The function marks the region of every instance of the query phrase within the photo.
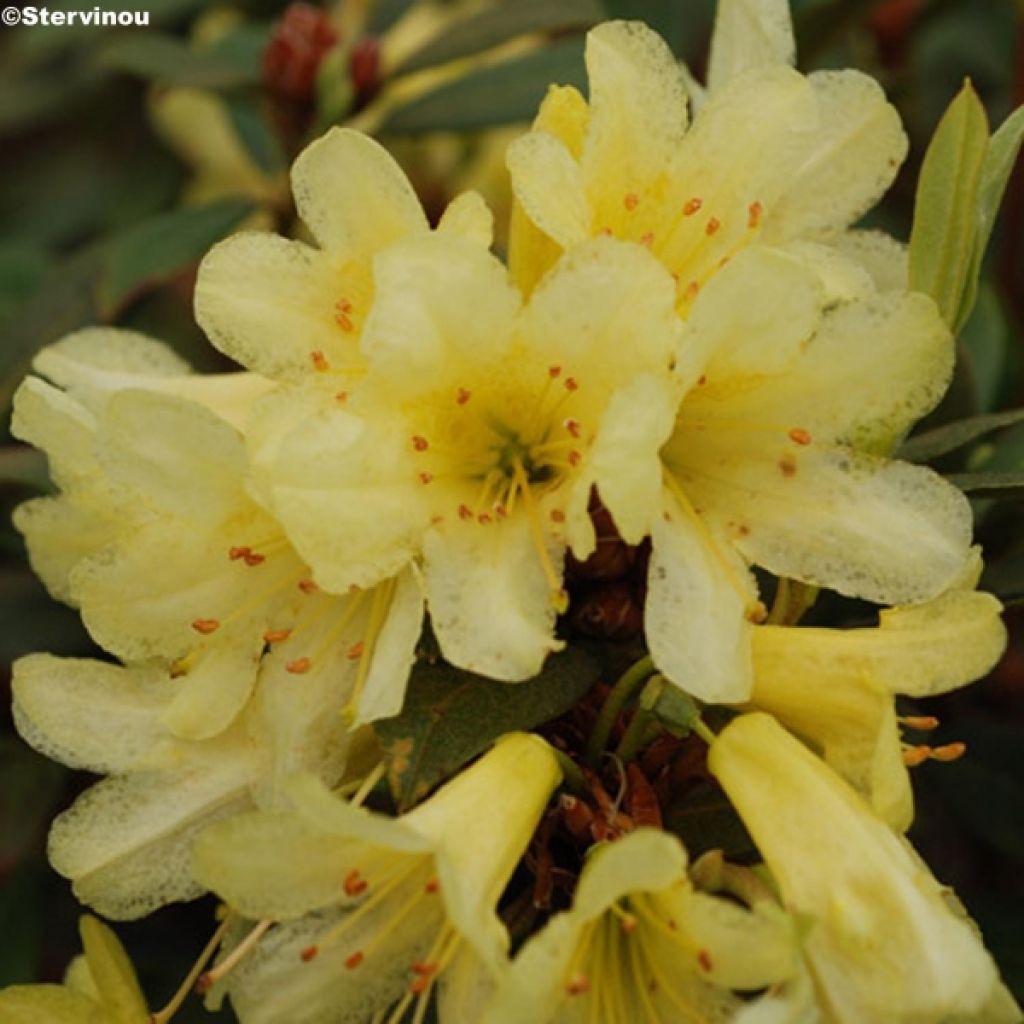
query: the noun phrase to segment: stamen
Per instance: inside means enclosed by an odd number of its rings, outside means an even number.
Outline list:
[[[567,457],[569,465],[574,468],[578,467],[582,460],[582,454],[577,450],[574,449],[569,452]]]
[[[713,969],[713,963],[709,952],[705,949],[700,949],[697,954],[697,962],[704,971],[709,972]]]
[[[574,377],[570,376],[564,382],[564,386],[566,390],[572,392],[576,391],[579,387],[578,383]]]
[[[424,471],[419,473],[419,478],[420,482],[424,485],[428,485],[432,482],[434,478],[433,474],[429,472]]]
[[[571,996],[577,996],[589,992],[591,988],[591,984],[589,978],[581,973],[577,973],[570,978],[565,987],[566,993]]]
[[[228,556],[231,561],[236,561],[244,558],[251,553],[251,549],[246,546],[234,546],[229,549],[229,554]]]
[[[698,197],[693,197],[686,202],[683,207],[683,216],[691,216],[697,213],[701,208],[703,204],[703,200]]]
[[[250,551],[243,556],[245,564],[250,567],[255,567],[265,562],[266,556],[262,554]]]
[[[566,518],[563,510],[559,509],[551,509],[550,516],[551,520],[556,523],[564,523]]]
[[[221,625],[220,620],[209,618],[211,619],[198,619],[192,622],[191,628],[202,635],[209,635],[216,631]]]
[[[810,432],[803,428],[795,427],[788,431],[789,438],[795,443],[804,446],[809,445],[812,440]]]
[[[473,518],[473,512],[466,504],[459,504],[458,513],[461,520],[469,520]]]
[[[907,767],[916,767],[922,764],[930,758],[932,753],[932,749],[924,744],[916,746],[904,747],[902,754],[902,760]]]
[[[340,391],[335,394],[335,399],[340,403],[345,403],[349,397],[349,393],[346,391]]]
[[[279,629],[277,630],[266,630],[263,636],[264,642],[268,644],[280,643],[286,641],[291,635],[292,629]]]
[[[359,641],[350,646],[346,653],[346,657],[351,660],[359,659],[365,651],[365,644],[363,641]]]
[[[456,394],[456,403],[459,405],[464,405],[471,399],[471,392],[467,389],[463,387],[458,387]]]
[[[297,585],[299,590],[305,594],[310,595],[317,593],[319,589],[318,585],[311,579],[304,579],[299,581]]]
[[[763,207],[760,201],[756,201],[751,203],[748,209],[748,224],[749,228],[753,229],[757,228],[760,224],[763,212]]]
[[[429,447],[429,443],[426,438],[421,435],[415,435],[410,439],[414,449],[418,452],[426,451]]]
[[[361,951],[357,950],[344,960],[344,966],[349,970],[353,970],[365,961],[365,954]]]
[[[653,231],[647,231],[639,238],[639,243],[647,248],[651,248],[653,245],[655,237]]]
[[[623,203],[627,210],[632,211],[639,205],[639,196],[635,193],[629,193],[624,196]]]
[[[553,365],[548,368],[548,374],[551,379],[557,379],[560,375],[562,371],[561,366]]]
[[[294,674],[304,674],[308,672],[312,665],[311,659],[307,657],[301,657],[287,663],[285,667],[287,672]]]
[[[530,483],[521,459],[517,456],[513,461],[513,470],[523,496],[529,526],[542,567],[550,587],[550,599],[553,607],[561,614],[568,608],[568,594],[562,587],[560,578],[552,563],[547,549],[538,511],[530,487]]]
[[[938,727],[940,723],[939,719],[934,716],[899,716],[898,721],[910,729],[917,731],[931,731]]]
[[[348,873],[344,880],[343,885],[344,890],[347,895],[353,897],[361,894],[366,891],[368,887],[368,882],[361,875],[359,869],[354,869]]]
[[[711,236],[718,232],[721,226],[721,222],[716,218],[712,216],[708,221],[705,227],[705,231],[706,235]]]
[[[323,372],[329,369],[329,364],[323,352],[319,350],[315,350],[310,353],[310,357],[314,368],[318,371]]]
[[[581,433],[581,425],[578,420],[571,418],[567,418],[563,423],[564,428],[566,429],[573,438],[579,438]]]
[[[424,888],[424,891],[429,894],[437,894],[440,890],[440,882],[436,877],[427,882]]]
[[[196,991],[201,994],[207,992],[212,986],[225,977],[250,953],[274,922],[270,919],[259,922],[227,957],[212,969],[201,975],[196,985]]]
[[[966,744],[962,742],[955,742],[948,744],[933,748],[930,754],[931,759],[943,763],[947,763],[955,761],[963,757],[967,749]]]

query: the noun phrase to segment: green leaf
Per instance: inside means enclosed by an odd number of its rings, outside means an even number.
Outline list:
[[[401,715],[373,724],[388,763],[388,778],[397,806],[403,810],[413,805],[438,783],[452,775],[504,733],[516,730],[528,730],[556,718],[574,705],[599,677],[599,666],[592,657],[575,647],[551,656],[538,676],[523,683],[500,683],[453,668],[449,664],[420,662],[413,670]]]
[[[990,497],[1000,499],[1024,499],[1024,471],[994,472],[980,471],[949,474],[945,479],[973,498]]]
[[[1024,409],[1016,409],[1003,412],[972,417],[910,437],[894,454],[898,458],[914,462],[925,462],[954,451],[993,431],[1024,421]]]
[[[951,328],[959,324],[961,307],[972,266],[976,220],[976,205],[988,143],[988,121],[985,111],[970,82],[966,82],[941,119],[924,158],[916,195],[909,258],[909,281],[911,289],[923,292],[934,298],[945,321]]]
[[[981,170],[977,196],[976,222],[972,258],[965,292],[956,325],[957,332],[966,323],[976,301],[983,258],[993,230],[997,213],[1024,140],[1024,107],[1020,107],[1006,119],[990,140]]]
[[[223,89],[258,83],[260,74],[259,57],[266,42],[268,29],[264,26],[248,25],[227,35],[208,47],[195,48],[172,36],[151,32],[121,36],[101,51],[98,58],[102,66],[137,76],[164,86],[187,86],[212,89]]]
[[[1007,399],[1013,393],[1015,380],[1011,357],[1013,342],[1012,329],[1008,321],[1003,302],[996,288],[988,282],[980,282],[976,302],[958,338],[969,356],[973,370],[976,403],[980,411],[988,412],[1008,403]]]
[[[700,718],[700,711],[693,698],[660,676],[656,676],[646,686],[640,698],[640,707],[650,712],[669,733],[678,737],[686,737],[692,730],[694,725]]]
[[[285,165],[285,159],[277,138],[260,106],[248,97],[231,96],[227,101],[227,108],[230,121],[243,146],[252,158],[257,167],[268,175],[272,175],[282,171]]]
[[[596,0],[562,0],[558,4],[546,0],[519,0],[514,3],[507,2],[493,5],[449,25],[444,32],[432,38],[422,47],[411,54],[393,73],[397,76],[418,71],[463,57],[476,54],[525,33],[588,27],[602,20],[603,13]]]
[[[164,280],[197,260],[215,243],[227,235],[254,207],[252,201],[237,199],[228,199],[198,206],[186,207],[145,220],[117,236],[105,246],[103,271],[100,279],[98,296],[101,309],[109,316],[142,289],[156,281]]]
[[[380,36],[400,20],[412,6],[415,0],[378,0],[372,7],[369,21],[366,27],[366,36]]]
[[[449,81],[391,112],[382,125],[381,132],[413,134],[445,130],[468,130],[529,120],[533,117],[550,84],[557,83],[585,88],[586,76],[583,60],[583,39],[571,38],[499,63],[476,69],[453,81]]]

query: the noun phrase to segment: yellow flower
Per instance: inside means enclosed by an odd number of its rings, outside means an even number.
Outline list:
[[[759,904],[755,910],[695,890],[686,875],[687,854],[675,836],[642,828],[613,843],[597,847],[588,855],[571,910],[555,916],[517,955],[483,1018],[484,1024],[564,1024],[585,1020],[637,1021],[652,1024],[690,1020],[727,1020],[743,1005],[733,990],[755,990],[787,980],[796,970],[796,934],[785,914],[774,904]]]
[[[942,888],[907,844],[890,830],[849,786],[766,713],[742,715],[725,728],[711,746],[708,764],[749,830],[777,884],[787,911],[808,920],[803,949],[826,1020],[834,1023],[901,1022],[973,1018],[1000,991],[996,968],[969,924],[951,910]]]
[[[78,606],[92,635],[104,648],[129,663],[158,658],[172,662],[179,692],[167,711],[168,728],[184,739],[206,739],[227,728],[249,698],[266,645],[297,675],[332,673],[347,690],[352,717],[360,722],[398,712],[422,617],[422,597],[410,573],[370,591],[336,596],[321,593],[277,524],[248,494],[245,442],[235,426],[269,382],[248,374],[203,378],[181,374],[144,376],[143,367],[177,366],[163,346],[139,336],[107,331],[81,333],[42,352],[35,368],[65,389],[29,377],[16,396],[14,432],[48,451],[62,495],[22,505],[14,520],[26,537],[33,564],[57,596]]]
[[[444,785],[430,799],[399,819],[389,819],[338,800],[312,778],[296,777],[289,786],[294,813],[256,813],[212,826],[195,843],[195,868],[200,879],[245,916],[287,922],[273,929],[230,978],[229,991],[240,1017],[250,1024],[285,1020],[299,1024],[331,1019],[363,1020],[394,1007],[388,1021],[398,1021],[414,1002],[423,1006],[439,977],[442,981],[442,1013],[446,1018],[443,986],[450,966],[460,957],[471,956],[484,971],[496,972],[505,955],[509,938],[495,911],[498,899],[528,843],[561,773],[554,757],[542,739],[510,733],[479,761]]]
[[[709,96],[688,128],[686,82],[663,41],[640,23],[612,22],[588,34],[589,105],[572,89],[552,90],[532,131],[510,147],[508,159],[520,208],[513,215],[512,271],[527,291],[543,278],[560,252],[603,232],[646,245],[676,278],[676,310],[686,323],[678,372],[682,399],[671,438],[662,450],[665,491],[651,530],[654,549],[646,610],[646,636],[657,665],[673,682],[709,701],[745,700],[751,688],[750,628],[765,615],[749,567],[752,562],[772,572],[884,604],[929,600],[948,587],[965,562],[971,513],[963,496],[928,470],[885,461],[877,456],[938,401],[951,379],[952,341],[930,299],[904,292],[902,258],[894,243],[845,233],[846,226],[874,202],[890,182],[907,145],[896,115],[875,83],[857,72],[826,72],[805,78],[790,68],[789,17],[778,3],[720,5]],[[624,538],[635,544],[644,535],[610,508]]]
[[[957,590],[926,604],[882,610],[878,628],[845,630],[760,625],[753,630],[754,686],[750,703],[774,715],[782,724],[820,751],[825,761],[871,803],[879,816],[901,832],[911,825],[913,800],[893,697],[898,694],[918,698],[946,692],[983,676],[1001,656],[1007,639],[999,602],[988,594]],[[908,727],[921,724],[910,718]]]
[[[656,453],[672,426],[678,388],[670,372],[682,328],[672,310],[672,280],[642,248],[602,238],[580,246],[562,261],[524,307],[498,260],[470,241],[436,235],[395,244],[375,259],[376,299],[362,332],[368,372],[344,409],[282,397],[293,405],[292,424],[259,452],[269,500],[295,545],[325,587],[369,586],[422,557],[425,587],[435,629],[446,658],[462,667],[513,682],[533,675],[556,644],[551,634],[556,612],[564,607],[561,561],[566,546],[585,558],[596,544],[586,505],[595,484],[620,521],[642,537],[658,507],[662,476]]]
[[[63,984],[11,986],[0,991],[0,1018],[7,1024],[149,1024],[151,1018],[132,965],[113,931],[94,917],[85,915],[78,924],[85,954],[71,963]]]

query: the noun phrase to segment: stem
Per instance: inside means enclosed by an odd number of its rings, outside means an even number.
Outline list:
[[[692,731],[698,736],[710,747],[715,741],[717,737],[713,731],[699,718],[692,724]]]
[[[201,992],[206,992],[216,983],[224,977],[251,951],[274,922],[268,919],[259,922],[220,964],[199,978],[199,987]]]
[[[615,756],[625,763],[632,760],[640,750],[658,734],[663,730],[655,715],[644,709],[638,708],[635,713],[615,752]]]
[[[587,796],[590,791],[580,767],[565,753],[552,746],[551,750],[555,757],[561,770],[566,788],[578,795]]]
[[[151,1024],[167,1024],[181,1006],[193,988],[208,961],[217,948],[232,921],[232,914],[228,913],[215,931],[195,963],[169,1002],[161,1010],[150,1015]]]
[[[648,656],[633,664],[617,681],[605,701],[593,730],[588,740],[584,755],[587,764],[595,768],[599,764],[601,753],[605,749],[612,729],[620,711],[627,701],[655,670],[652,658]]]

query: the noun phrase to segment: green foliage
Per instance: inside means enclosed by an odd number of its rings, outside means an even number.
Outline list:
[[[576,647],[549,657],[542,672],[532,680],[514,684],[499,683],[455,669],[442,662],[420,662],[413,671],[401,715],[374,724],[388,763],[388,778],[396,804],[403,810],[413,805],[443,779],[452,774],[506,732],[532,729],[554,719],[573,706],[599,678],[598,661]]]
[[[1024,408],[1004,412],[978,416],[952,423],[945,426],[916,435],[903,444],[896,452],[898,458],[915,462],[927,462],[961,448],[973,441],[994,431],[1024,421]]]

